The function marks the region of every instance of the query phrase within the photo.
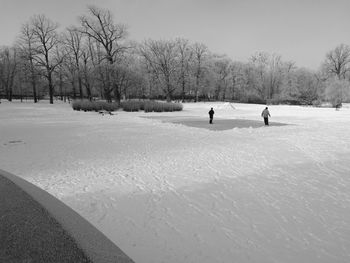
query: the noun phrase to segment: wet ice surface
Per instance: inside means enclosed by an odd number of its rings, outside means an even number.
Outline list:
[[[350,135],[350,111],[347,107],[340,110],[289,106],[270,106],[271,122],[289,124],[280,126],[236,128],[214,131],[199,127],[190,127],[182,122],[197,120],[208,126],[207,111],[213,106],[215,111],[214,121],[246,120],[264,126],[260,114],[264,105],[234,104],[234,109],[223,103],[211,103],[185,104],[183,112],[165,113],[132,113],[120,112],[112,116],[102,116],[96,113],[74,112],[65,104],[8,104],[4,102],[0,106],[0,168],[19,175],[53,194],[84,216],[119,246],[137,262],[318,262],[350,262]]]
[[[147,118],[159,120],[172,123],[179,124],[191,127],[202,128],[215,131],[220,131],[233,129],[238,128],[259,128],[265,126],[263,121],[252,120],[246,119],[219,119],[215,118],[212,124],[209,124],[208,118],[202,118],[187,116],[189,117],[181,117],[163,116],[165,117],[157,116],[148,117]],[[269,126],[283,126],[288,124],[276,122],[269,122]]]

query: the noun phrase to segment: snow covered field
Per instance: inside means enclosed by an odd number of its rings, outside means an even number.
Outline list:
[[[113,116],[73,111],[68,104],[24,103],[15,102],[11,104],[4,101],[0,104],[0,168],[20,176],[48,191],[73,208],[92,223],[113,241],[137,263],[171,263],[186,262],[205,263],[220,262],[293,263],[350,262],[350,108],[344,108],[339,111],[333,109],[290,106],[269,106],[272,117],[271,121],[286,124],[282,126],[236,128],[216,131],[168,122],[164,119],[142,117],[169,116],[170,121],[174,118],[203,120],[203,127],[207,127],[209,109],[213,106],[215,111],[214,122],[219,119],[241,119],[262,121],[260,114],[265,106],[240,104],[211,103],[185,104],[183,112],[169,113],[133,113],[119,112]]]

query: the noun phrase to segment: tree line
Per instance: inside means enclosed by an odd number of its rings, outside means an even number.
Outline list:
[[[48,98],[52,104],[55,98],[65,101],[69,99],[103,99],[109,102],[135,98],[144,99],[159,99],[189,101],[214,100],[262,103],[315,104],[328,101],[335,105],[350,100],[349,82],[350,78],[350,46],[342,44],[327,53],[323,63],[318,71],[297,67],[293,61],[284,61],[280,55],[261,52],[254,53],[247,62],[237,62],[227,56],[213,53],[203,43],[192,43],[186,39],[180,38],[169,40],[146,40],[140,43],[128,39],[128,28],[123,24],[116,23],[111,11],[93,6],[89,6],[86,14],[79,17],[79,24],[59,31],[59,25],[44,15],[35,15],[23,25],[13,46],[0,47],[0,97],[8,100],[29,98],[36,102],[41,99]]]

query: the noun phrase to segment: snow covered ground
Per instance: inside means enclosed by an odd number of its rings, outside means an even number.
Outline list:
[[[205,263],[220,262],[293,263],[350,262],[350,109],[345,107],[338,112],[333,109],[290,106],[269,106],[273,122],[289,124],[282,126],[236,128],[216,131],[168,122],[164,119],[142,117],[169,116],[170,122],[172,118],[203,119],[203,127],[207,127],[209,108],[214,107],[215,113],[214,120],[225,119],[241,119],[262,121],[260,115],[264,105],[212,103],[185,104],[183,112],[167,113],[133,113],[119,112],[113,116],[73,111],[68,104],[24,103],[15,102],[11,104],[4,101],[0,104],[0,168],[18,175],[46,190],[73,208],[92,223],[138,263],[171,263],[186,262]]]

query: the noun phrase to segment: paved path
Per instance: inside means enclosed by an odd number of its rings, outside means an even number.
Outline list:
[[[84,219],[58,200],[42,190],[20,178],[0,170],[0,262],[13,263],[51,263],[55,262],[60,263],[88,263],[92,262],[97,263],[113,262],[129,263],[133,262],[117,247]]]

